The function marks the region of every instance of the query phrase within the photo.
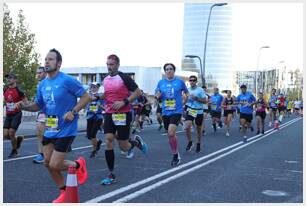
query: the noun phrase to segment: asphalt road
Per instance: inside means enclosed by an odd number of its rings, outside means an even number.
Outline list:
[[[179,148],[182,160],[180,167],[171,168],[170,163],[172,157],[166,135],[162,132],[157,131],[157,125],[148,126],[140,134],[150,147],[147,155],[143,155],[139,150],[135,149],[135,155],[133,159],[127,159],[121,156],[117,146],[115,152],[115,173],[118,179],[117,183],[110,186],[103,186],[99,184],[106,175],[107,171],[103,146],[97,157],[90,159],[89,157],[91,150],[90,142],[85,138],[85,133],[80,133],[73,144],[73,151],[67,155],[67,159],[77,159],[80,155],[86,158],[89,177],[87,183],[79,187],[80,202],[98,202],[163,203],[268,203],[303,202],[303,123],[302,118],[292,117],[286,118],[279,130],[273,130],[267,127],[266,135],[257,135],[248,131],[249,142],[244,144],[238,130],[238,119],[234,120],[230,137],[226,137],[223,129],[218,130],[215,137],[209,124],[207,134],[203,138],[202,152],[198,154],[194,152],[184,152],[187,142],[180,126],[178,130]],[[43,165],[33,164],[32,160],[36,153],[37,143],[36,138],[28,138],[23,143],[20,151],[21,157],[14,159],[6,159],[11,147],[8,141],[4,141],[3,186],[3,203],[49,203],[58,196],[58,190],[52,181]]]

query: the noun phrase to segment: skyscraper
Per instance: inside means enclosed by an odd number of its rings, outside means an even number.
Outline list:
[[[207,39],[206,54],[206,61],[204,70],[205,74],[206,83],[213,82],[217,82],[219,89],[230,89],[233,84],[231,66],[232,68],[232,12],[231,5],[229,4],[224,6],[214,7],[211,14],[210,22]],[[205,36],[210,7],[211,7],[212,3],[186,3],[184,9],[184,23],[183,46],[183,59],[185,55],[196,55],[200,57],[203,62]],[[193,61],[197,62],[199,61],[195,60]]]

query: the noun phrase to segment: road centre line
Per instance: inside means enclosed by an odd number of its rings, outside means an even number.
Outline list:
[[[189,166],[198,162],[206,159],[210,157],[223,152],[239,145],[244,143],[241,141],[232,145],[219,150],[207,155],[176,167],[163,172],[137,182],[118,189],[103,195],[97,197],[87,201],[86,202],[92,203],[96,203],[109,198],[127,191],[142,185],[159,178]],[[297,118],[284,123],[282,126],[284,126],[292,122],[297,119]],[[248,139],[250,140],[254,139],[262,135],[260,134],[255,136],[253,137]],[[275,129],[271,129],[267,131],[266,132],[274,131],[273,130]]]
[[[220,159],[233,153],[247,146],[265,138],[270,135],[278,131],[279,130],[275,130],[253,141],[244,144],[227,152],[207,161],[191,168],[163,180],[157,182],[151,185],[132,193],[114,201],[113,203],[123,203],[128,202],[128,201],[146,193],[159,187],[167,183],[185,175],[201,168]],[[282,129],[300,120],[301,119],[297,119],[297,120],[291,122],[279,129]]]

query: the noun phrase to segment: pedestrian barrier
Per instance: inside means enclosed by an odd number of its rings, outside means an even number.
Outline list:
[[[80,203],[80,201],[78,191],[78,186],[77,179],[76,170],[74,166],[69,166],[66,183],[65,198],[64,202],[67,203]]]

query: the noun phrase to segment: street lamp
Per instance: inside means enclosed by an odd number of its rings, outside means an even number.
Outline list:
[[[259,68],[259,63],[261,51],[263,49],[267,49],[271,47],[269,46],[264,46],[260,47],[257,60],[257,67],[255,73],[255,86],[254,84],[255,88],[254,86],[255,90],[255,94],[257,97],[257,72]],[[263,75],[262,73],[261,77],[262,85],[263,83]]]
[[[203,75],[202,62],[200,57],[195,55],[185,55],[186,58],[197,58],[199,60],[200,64],[200,74],[202,82],[203,87],[205,84],[204,85],[205,80],[205,76],[204,78]]]
[[[205,38],[204,47],[203,62],[203,68],[204,78],[205,76],[205,72],[206,66],[205,68],[206,58],[206,52],[207,42],[208,32],[210,21],[211,13],[213,8],[217,6],[223,6],[228,4],[226,3],[216,3],[218,4],[213,4],[210,8],[210,10],[207,23]],[[203,85],[205,85],[205,77],[204,80]]]

